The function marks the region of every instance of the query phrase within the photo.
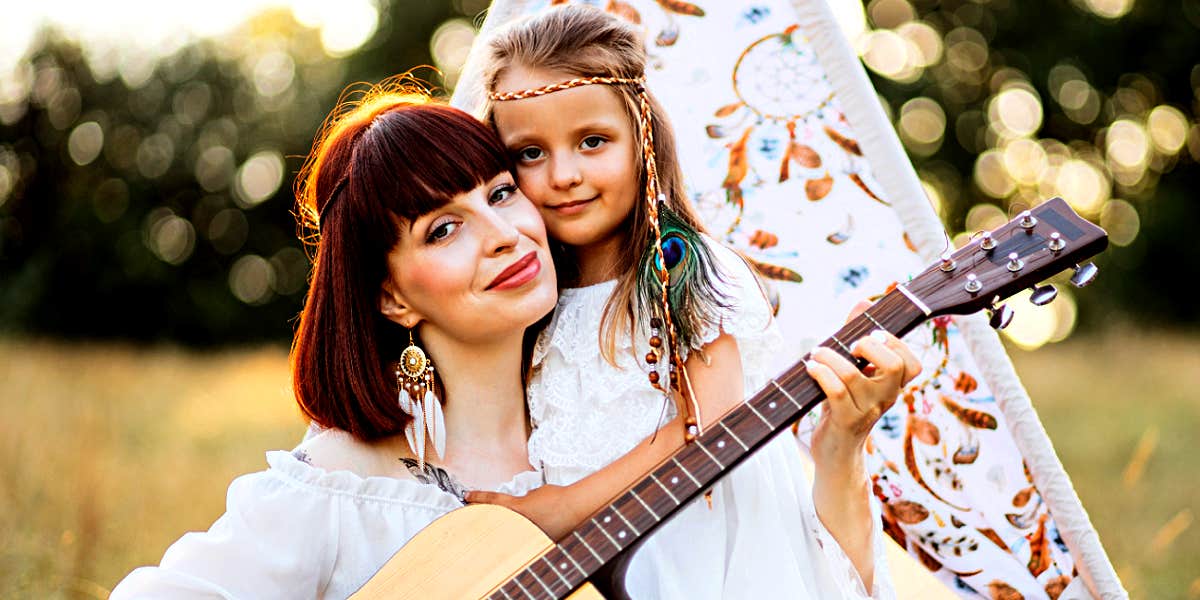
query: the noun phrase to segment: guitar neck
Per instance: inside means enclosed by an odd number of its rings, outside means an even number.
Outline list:
[[[768,383],[764,389],[729,413],[607,506],[594,514],[549,551],[498,589],[492,598],[563,598],[610,562],[660,526],[683,506],[701,494],[760,447],[806,414],[825,397],[823,392],[805,371],[802,360]],[[821,344],[854,361],[849,351],[853,342],[879,328],[901,337],[931,316],[928,308],[905,288],[897,287]]]

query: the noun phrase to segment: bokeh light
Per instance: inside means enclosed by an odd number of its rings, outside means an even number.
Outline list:
[[[1171,155],[1178,153],[1182,148],[1187,138],[1188,126],[1187,119],[1181,111],[1171,106],[1161,105],[1152,110],[1147,118],[1147,127],[1156,150],[1161,153]]]
[[[271,299],[275,282],[275,272],[270,262],[258,255],[250,254],[240,257],[231,267],[229,277],[229,287],[235,297],[246,304],[255,305],[262,305]]]
[[[1120,199],[1113,199],[1106,202],[1099,218],[1099,225],[1107,231],[1111,243],[1117,246],[1127,246],[1135,240],[1141,226],[1140,218],[1136,209],[1131,203]]]
[[[168,208],[160,207],[150,212],[146,217],[145,240],[146,246],[161,260],[173,265],[181,264],[189,258],[194,250],[195,240],[195,230],[189,221],[178,216]]]
[[[1012,86],[1004,90],[991,100],[988,105],[988,119],[993,128],[1004,137],[1021,137],[1033,135],[1040,128],[1043,116],[1041,103],[1037,95],[1027,87]]]
[[[1032,350],[1049,343],[1065,339],[1074,328],[1077,314],[1076,303],[1070,291],[1059,285],[1058,297],[1052,302],[1043,306],[1035,306],[1029,302],[1031,290],[1022,290],[1006,301],[1014,310],[1015,315],[1011,324],[1002,331],[1006,338],[1023,349]]]
[[[945,114],[940,105],[931,99],[924,97],[919,97],[908,101],[900,109],[899,132],[903,141],[909,149],[920,155],[932,155],[940,146],[945,132],[946,120]]]
[[[443,74],[447,87],[452,87],[456,84],[476,36],[476,31],[469,21],[465,19],[452,19],[440,25],[431,38],[430,43],[430,49],[435,65]]]
[[[266,150],[255,153],[238,169],[237,178],[236,198],[246,207],[254,206],[273,196],[278,190],[282,183],[284,174],[284,164],[282,156],[273,150]]]
[[[90,164],[99,156],[104,144],[104,133],[102,127],[94,121],[89,121],[79,125],[73,129],[68,139],[68,151],[72,160],[78,165],[82,166]]]
[[[1110,183],[1102,171],[1094,165],[1084,160],[1073,159],[1068,161],[1059,169],[1055,184],[1062,196],[1075,210],[1088,217],[1096,217],[1109,196]]]

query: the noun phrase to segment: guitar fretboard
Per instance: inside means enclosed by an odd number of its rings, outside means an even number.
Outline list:
[[[701,435],[600,511],[494,592],[491,599],[564,598],[604,566],[660,526],[684,505],[700,495],[722,476],[751,455],[754,451],[809,412],[824,396],[818,385],[808,375],[801,361],[769,382],[763,390],[713,424]],[[821,344],[855,361],[850,352],[853,343],[876,329],[883,329],[901,337],[929,317],[926,308],[898,287]]]

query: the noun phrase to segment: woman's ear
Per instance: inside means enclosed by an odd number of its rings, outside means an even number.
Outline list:
[[[381,287],[379,303],[380,311],[384,317],[406,328],[411,329],[417,325],[424,317],[411,308],[392,280],[390,278],[385,280]]]

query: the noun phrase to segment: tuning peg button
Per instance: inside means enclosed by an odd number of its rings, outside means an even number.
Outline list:
[[[1052,285],[1047,284],[1042,286],[1034,286],[1031,290],[1030,302],[1037,306],[1043,306],[1053,301],[1057,296],[1057,289]]]
[[[1066,244],[1064,240],[1062,240],[1061,236],[1057,231],[1050,234],[1050,240],[1048,244],[1048,247],[1052,252],[1057,253],[1064,249]]]
[[[1033,229],[1037,225],[1038,221],[1036,217],[1034,217],[1030,211],[1026,210],[1020,214],[1020,218],[1019,225],[1028,231]]]
[[[1024,262],[1019,258],[1019,254],[1015,252],[1008,254],[1007,269],[1011,272],[1018,272],[1024,268]]]
[[[1013,310],[1006,305],[996,305],[988,309],[989,319],[989,323],[992,328],[999,330],[1006,328],[1012,321],[1014,314]]]
[[[1098,273],[1098,268],[1091,262],[1081,266],[1077,264],[1074,268],[1074,273],[1070,279],[1071,283],[1076,287],[1081,288],[1091,283],[1095,278]]]
[[[972,294],[978,293],[982,289],[982,285],[975,274],[968,274],[966,277],[966,282],[964,286],[966,291]]]
[[[994,237],[991,232],[983,232],[982,237],[980,244],[980,248],[986,251],[992,251],[996,246],[996,242]]]

